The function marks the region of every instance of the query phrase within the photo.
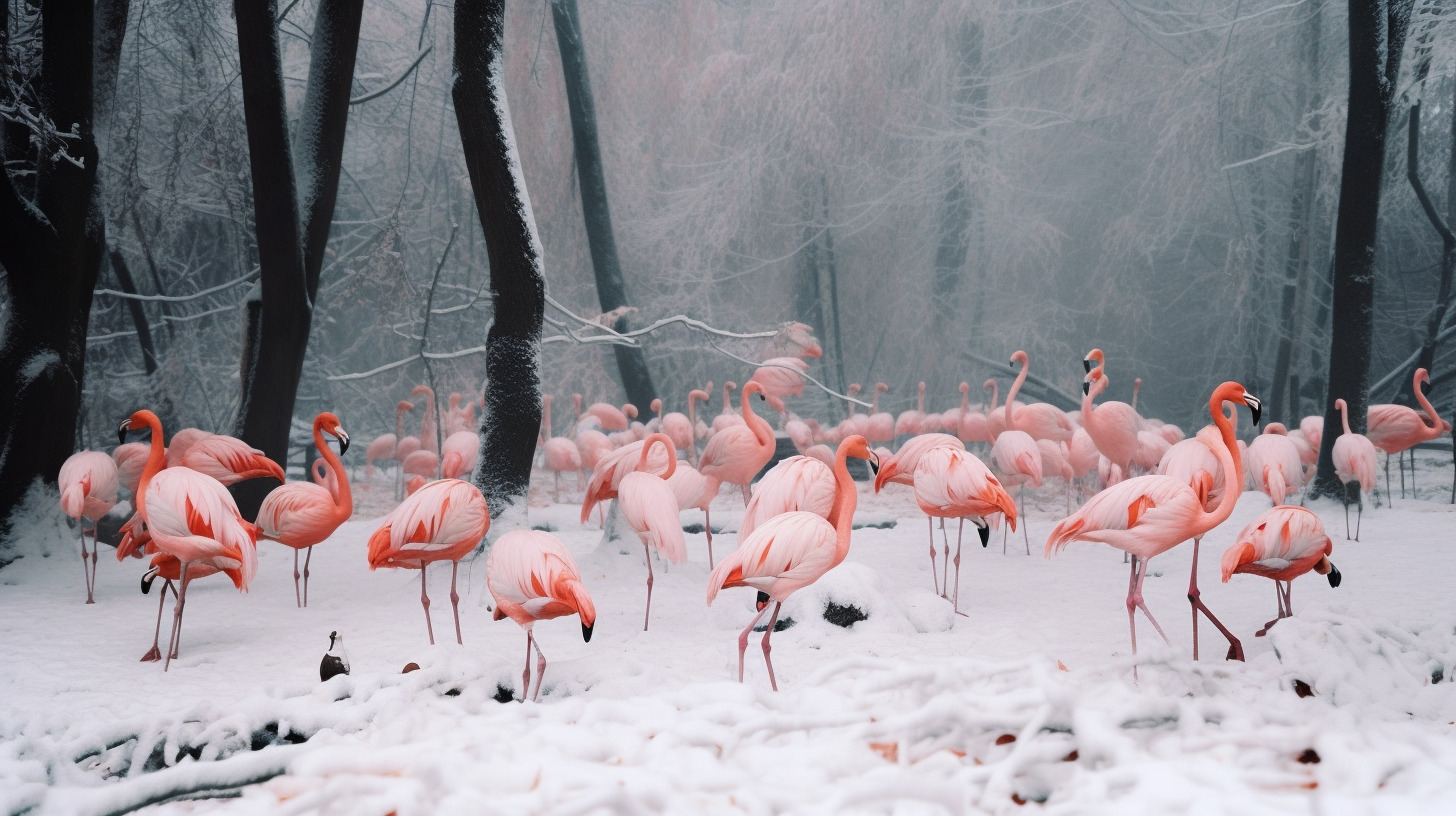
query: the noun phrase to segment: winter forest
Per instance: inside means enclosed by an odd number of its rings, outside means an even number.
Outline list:
[[[1456,608],[1447,583],[1456,482],[1450,420],[1456,412],[1456,4],[1438,0],[100,0],[0,0],[0,811],[37,814],[220,813],[1356,813],[1435,812],[1456,798]]]

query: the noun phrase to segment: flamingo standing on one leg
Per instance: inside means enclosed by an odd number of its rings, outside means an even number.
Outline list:
[[[1367,436],[1352,433],[1348,419],[1348,407],[1344,399],[1337,399],[1334,404],[1341,414],[1342,434],[1333,443],[1332,458],[1336,475],[1344,487],[1343,493],[1347,531],[1347,541],[1350,537],[1348,525],[1349,483],[1353,481],[1358,482],[1360,491],[1369,494],[1375,487],[1376,449]],[[1363,502],[1357,506],[1357,522],[1354,540],[1359,541],[1360,520],[1363,514]]]
[[[456,478],[428,483],[409,496],[391,513],[371,536],[368,543],[368,558],[371,571],[380,567],[419,568],[421,572],[422,601],[431,646],[434,642],[426,578],[426,567],[431,562],[447,560],[452,563],[451,601],[454,614],[458,645],[463,643],[460,630],[456,584],[459,560],[480,544],[489,529],[490,517],[485,498],[474,485]]]
[[[1059,523],[1047,539],[1045,553],[1049,557],[1075,540],[1100,541],[1132,555],[1127,605],[1133,655],[1136,651],[1135,611],[1140,608],[1162,638],[1168,640],[1142,600],[1142,585],[1150,559],[1189,538],[1200,537],[1226,520],[1232,513],[1243,483],[1242,465],[1231,422],[1221,409],[1225,401],[1248,406],[1257,425],[1262,404],[1237,382],[1225,382],[1216,388],[1210,398],[1209,410],[1219,434],[1219,443],[1211,447],[1223,471],[1223,491],[1213,512],[1205,510],[1203,497],[1187,483],[1169,476],[1149,475],[1132,478],[1101,491],[1076,512]]]
[[[531,650],[534,645],[538,657],[536,691],[530,695],[533,702],[539,695],[547,662],[533,636],[534,622],[575,614],[579,616],[584,640],[590,642],[596,615],[592,599],[581,579],[580,571],[569,551],[557,537],[549,533],[535,530],[519,530],[505,533],[491,547],[486,563],[487,586],[495,602],[494,621],[509,617],[523,628],[527,635],[527,653],[520,700],[523,704],[530,689]]]
[[[116,503],[119,483],[118,470],[112,457],[105,453],[94,451],[80,451],[69,457],[61,466],[58,477],[61,509],[80,526],[80,548],[87,593],[87,604],[94,604],[95,565],[97,560],[96,525],[99,519],[107,514]],[[85,544],[85,520],[90,520],[93,544],[89,557]]]
[[[920,458],[913,473],[915,498],[920,509],[929,519],[940,518],[943,541],[947,555],[949,548],[944,527],[945,518],[956,518],[959,522],[955,566],[955,589],[949,598],[945,586],[940,587],[941,596],[952,601],[954,611],[959,614],[958,600],[962,537],[964,521],[969,518],[976,527],[983,547],[987,547],[990,529],[985,516],[1001,513],[1014,531],[1017,521],[1017,507],[1003,487],[980,460],[966,450],[943,446],[932,449]],[[934,549],[932,532],[931,545],[932,574],[934,579]],[[949,578],[949,564],[943,566],[943,571]]]
[[[618,487],[618,501],[623,517],[642,542],[647,564],[647,599],[644,617],[644,632],[648,629],[653,582],[652,551],[656,550],[676,565],[686,560],[686,550],[676,497],[667,481],[674,473],[676,466],[676,453],[668,436],[657,432],[644,439],[635,470],[623,476]],[[647,472],[650,449],[660,446],[666,450],[667,462],[666,471],[662,475]]]
[[[445,440],[442,446],[442,456],[440,464],[440,472],[441,478],[449,479],[467,476],[474,471],[480,446],[480,437],[475,431],[461,430],[451,434]]]
[[[189,581],[189,567],[195,563],[204,563],[228,574],[239,590],[246,591],[256,571],[256,527],[242,518],[232,497],[216,479],[185,467],[163,468],[165,456],[161,442],[163,436],[159,419],[151,411],[139,410],[121,423],[118,436],[124,439],[127,429],[145,427],[151,430],[151,450],[138,487],[136,515],[144,521],[153,544],[159,552],[175,557],[181,564],[178,595],[174,608],[174,620],[164,672],[176,652]]]
[[[864,436],[852,435],[842,440],[836,453],[834,471],[836,486],[835,498],[828,520],[809,512],[792,512],[773,517],[741,541],[738,549],[718,564],[708,578],[707,603],[711,605],[720,589],[747,585],[758,590],[757,613],[738,638],[739,680],[743,679],[744,658],[749,634],[767,609],[769,600],[776,602],[762,642],[762,649],[772,688],[777,691],[777,686],[770,657],[770,639],[783,603],[794,592],[815,582],[830,569],[842,562],[849,551],[853,515],[857,502],[857,489],[847,470],[847,457],[869,459],[871,469],[878,469],[878,458],[870,451]]]
[[[746,507],[749,499],[751,481],[772,458],[776,443],[771,426],[751,409],[750,397],[761,392],[763,387],[754,381],[745,385],[740,394],[741,422],[718,431],[709,441],[701,456],[699,470],[704,476],[722,483],[738,485],[742,488]]]
[[[1234,573],[1248,573],[1274,579],[1278,604],[1277,617],[1255,633],[1257,638],[1263,636],[1279,620],[1292,615],[1290,597],[1292,580],[1312,570],[1326,576],[1331,587],[1339,587],[1342,575],[1329,560],[1332,544],[1318,516],[1305,508],[1292,506],[1276,506],[1257,517],[1238,533],[1235,544],[1225,551],[1221,562],[1223,582],[1227,583]]]
[[[351,517],[353,508],[350,483],[340,458],[348,449],[350,439],[333,413],[323,412],[317,415],[313,424],[314,443],[332,478],[333,488],[306,482],[291,482],[271,491],[262,502],[257,519],[262,537],[284,544],[294,550],[294,574],[296,606],[307,607],[309,568],[313,547],[327,539],[340,525]],[[298,557],[299,550],[308,550],[302,571],[303,587],[300,597]],[[324,439],[324,433],[334,436],[340,443],[339,455],[335,455]]]

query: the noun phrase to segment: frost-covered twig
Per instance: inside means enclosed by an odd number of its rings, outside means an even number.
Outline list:
[[[240,278],[192,294],[175,296],[130,294],[122,291],[103,288],[94,289],[95,294],[103,294],[129,300],[137,300],[151,302],[185,302],[198,299],[239,285],[256,281],[258,277],[258,272],[253,272]]]

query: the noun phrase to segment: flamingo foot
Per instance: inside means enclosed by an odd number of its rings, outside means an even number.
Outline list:
[[[156,662],[161,660],[159,645],[155,642],[151,649],[141,657],[140,662]]]

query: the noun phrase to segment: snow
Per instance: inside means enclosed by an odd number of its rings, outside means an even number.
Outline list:
[[[1269,505],[1262,493],[1244,493],[1232,518],[1206,538],[1200,554],[1203,598],[1244,640],[1248,663],[1223,662],[1220,636],[1206,623],[1201,630],[1202,662],[1192,662],[1186,593],[1190,544],[1154,559],[1144,590],[1173,644],[1164,647],[1141,619],[1139,679],[1134,682],[1123,599],[1127,576],[1120,553],[1080,542],[1047,561],[1039,543],[1064,511],[1060,486],[1048,488],[1028,513],[1034,556],[967,538],[961,573],[961,618],[931,592],[925,525],[906,487],[863,497],[857,521],[900,520],[892,529],[858,528],[847,562],[784,605],[795,624],[772,637],[780,692],[769,691],[757,634],[750,637],[745,684],[736,683],[736,635],[752,616],[752,590],[729,590],[705,606],[706,550],[702,534],[688,535],[689,563],[658,566],[651,632],[640,631],[647,573],[635,539],[602,542],[599,529],[575,523],[579,508],[533,495],[531,523],[554,528],[577,558],[600,615],[589,644],[572,617],[536,625],[549,664],[540,703],[498,703],[496,694],[520,685],[526,637],[512,621],[492,621],[479,558],[460,567],[463,648],[452,640],[447,566],[429,573],[438,645],[427,647],[415,571],[368,571],[364,544],[386,507],[392,476],[357,484],[359,511],[313,558],[309,609],[294,608],[290,551],[264,541],[257,580],[247,595],[216,577],[192,585],[180,657],[169,671],[136,660],[149,647],[157,599],[137,592],[143,562],[118,563],[103,549],[94,605],[85,605],[77,548],[59,517],[32,507],[18,561],[0,571],[0,811],[69,814],[142,812],[255,814],[636,813],[1011,813],[1039,807],[1050,813],[1347,814],[1444,811],[1456,793],[1456,606],[1449,589],[1451,523],[1444,459],[1431,454],[1421,475],[1423,497],[1365,511],[1361,542],[1345,542],[1339,504],[1312,504],[1331,532],[1344,584],[1333,590],[1317,575],[1297,580],[1294,615],[1257,640],[1251,633],[1274,615],[1272,582],[1248,575],[1218,584],[1218,559],[1240,528]],[[353,674],[320,684],[316,670],[334,629],[348,642]],[[742,500],[726,491],[712,509],[719,550],[733,545]],[[869,619],[841,629],[817,614],[829,600],[868,611]]]

